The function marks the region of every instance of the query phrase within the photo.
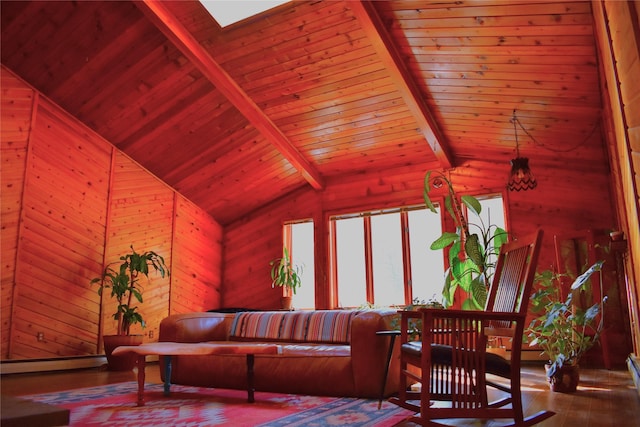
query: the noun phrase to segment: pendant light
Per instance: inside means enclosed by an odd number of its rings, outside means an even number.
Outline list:
[[[517,133],[517,122],[516,111],[514,108],[512,122],[513,122],[516,145],[516,158],[511,160],[511,169],[508,184],[508,189],[511,191],[524,191],[536,188],[537,182],[531,171],[529,164],[529,159],[525,157],[520,157],[519,149],[519,145]]]

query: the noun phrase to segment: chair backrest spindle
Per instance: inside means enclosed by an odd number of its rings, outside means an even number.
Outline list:
[[[496,269],[485,307],[485,311],[518,313],[522,315],[526,315],[538,258],[542,239],[542,231],[538,230],[534,236],[528,236],[509,242],[502,246],[496,265]],[[510,327],[509,322],[502,322],[498,325],[494,323],[490,326],[497,327]]]

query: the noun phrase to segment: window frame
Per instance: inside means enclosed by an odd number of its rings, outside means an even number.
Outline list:
[[[339,300],[338,278],[336,220],[358,217],[363,217],[364,234],[366,273],[366,292],[367,304],[376,305],[374,292],[371,224],[371,216],[395,213],[400,213],[402,248],[404,305],[410,305],[413,301],[413,279],[411,269],[411,251],[409,239],[410,233],[408,211],[426,209],[426,205],[410,205],[410,206],[376,209],[366,211],[327,215],[328,227],[328,279],[328,288],[332,307],[338,307]],[[501,198],[503,208],[502,212],[505,230],[510,230],[509,223],[508,197],[506,191],[491,191],[481,194],[464,193],[471,194],[480,201],[495,198]],[[433,203],[440,207],[440,215],[441,231],[450,230],[454,227],[444,207],[444,195],[432,199]],[[445,272],[448,267],[448,258],[442,250],[443,264]]]

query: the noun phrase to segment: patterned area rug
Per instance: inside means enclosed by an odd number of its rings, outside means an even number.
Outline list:
[[[271,427],[288,426],[323,427],[327,426],[382,427],[393,426],[413,414],[385,401],[379,410],[377,400],[307,396],[259,392],[255,392],[255,403],[247,403],[247,391],[204,388],[172,385],[170,397],[164,396],[162,384],[146,384],[145,389],[145,407],[136,406],[137,382],[122,383],[60,392],[26,396],[22,397],[32,400],[61,406],[71,410],[71,426],[107,426],[111,427],[128,426],[179,426],[190,427],[228,425],[233,426],[267,426]]]

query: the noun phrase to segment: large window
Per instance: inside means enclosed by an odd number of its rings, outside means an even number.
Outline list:
[[[302,268],[301,278],[302,282],[301,286],[292,297],[292,304],[295,309],[315,309],[315,281],[314,258],[314,225],[312,221],[300,222],[287,224],[284,226],[289,228],[290,238],[289,248],[292,262]]]
[[[435,215],[427,209],[408,211],[409,230],[410,260],[412,298],[424,301],[435,299],[440,301],[444,278],[444,259],[441,252],[429,249],[430,244],[440,236],[442,231],[440,215]]]
[[[438,209],[439,216],[423,208],[404,208],[373,212],[368,212],[332,217],[330,229],[333,243],[332,272],[338,307],[354,307],[370,304],[376,306],[387,306],[408,304],[415,300],[425,301],[433,299],[440,301],[444,282],[445,264],[443,251],[430,249],[430,244],[442,234],[442,212]],[[485,229],[490,223],[506,229],[502,195],[477,197],[482,206],[481,221],[477,218],[469,218],[470,224],[484,224]],[[471,225],[471,233],[479,233],[479,229]]]
[[[332,233],[335,243],[334,269],[337,285],[338,307],[353,307],[368,304],[379,306],[402,305],[410,303],[413,298],[427,299],[439,297],[442,286],[443,265],[442,254],[429,249],[430,243],[441,234],[440,217],[422,208],[415,208],[363,213],[332,218]]]
[[[342,307],[358,306],[367,301],[366,283],[367,284],[366,276],[364,234],[364,218],[360,217],[342,219],[335,222],[336,232],[336,247],[337,277],[338,283],[343,283],[344,285],[338,287],[338,305]]]
[[[371,217],[371,238],[373,274],[373,296],[378,304],[385,305],[404,305],[404,283],[402,234],[400,213],[390,213]]]

